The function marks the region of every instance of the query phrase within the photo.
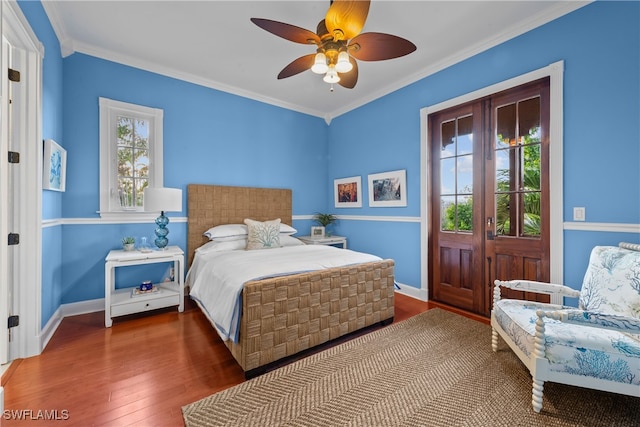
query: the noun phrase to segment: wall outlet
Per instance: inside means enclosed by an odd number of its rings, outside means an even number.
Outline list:
[[[576,221],[585,221],[586,219],[586,212],[584,207],[574,207],[573,210],[573,220]]]

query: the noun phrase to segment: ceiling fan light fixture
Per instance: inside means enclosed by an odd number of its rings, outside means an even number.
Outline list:
[[[332,84],[334,83],[338,83],[340,81],[340,77],[339,77],[337,72],[335,66],[331,65],[323,79],[324,82]]]
[[[335,68],[337,72],[341,73],[345,73],[351,71],[353,67],[349,59],[349,54],[345,51],[341,51],[338,56],[337,62]]]
[[[312,66],[311,71],[317,74],[324,74],[328,72],[329,68],[327,64],[326,57],[324,53],[320,52],[318,52],[315,57],[314,65]]]

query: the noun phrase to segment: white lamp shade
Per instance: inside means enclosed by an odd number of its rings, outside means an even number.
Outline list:
[[[323,79],[326,83],[336,83],[340,81],[340,79],[334,66],[330,66],[328,71]]]
[[[344,73],[348,72],[352,70],[353,66],[350,61],[348,53],[344,51],[343,51],[339,53],[337,62],[335,66],[336,71],[340,73]]]
[[[316,54],[314,64],[311,69],[312,72],[319,74],[325,74],[328,70],[328,66],[326,62],[326,57],[324,53],[320,52]]]
[[[182,211],[182,190],[173,188],[153,188],[149,187],[144,190],[144,197],[143,202],[145,211],[150,212],[158,212],[165,211],[178,212]]]

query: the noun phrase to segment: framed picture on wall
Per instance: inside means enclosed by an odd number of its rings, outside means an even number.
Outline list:
[[[49,139],[44,141],[43,174],[43,189],[64,192],[66,187],[66,166],[67,152],[53,140]]]
[[[406,170],[398,170],[387,172],[368,175],[369,206],[374,207],[402,207],[407,206],[406,183]]]
[[[357,207],[362,207],[362,201],[361,176],[354,176],[356,177],[343,178],[334,180],[334,190],[335,206],[336,208]]]

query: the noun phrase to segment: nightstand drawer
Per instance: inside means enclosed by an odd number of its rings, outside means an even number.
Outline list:
[[[179,305],[180,301],[180,297],[178,293],[168,293],[165,295],[159,295],[152,298],[144,297],[140,297],[130,298],[130,300],[122,303],[111,305],[111,316],[115,317],[130,314],[152,310],[172,306]]]

